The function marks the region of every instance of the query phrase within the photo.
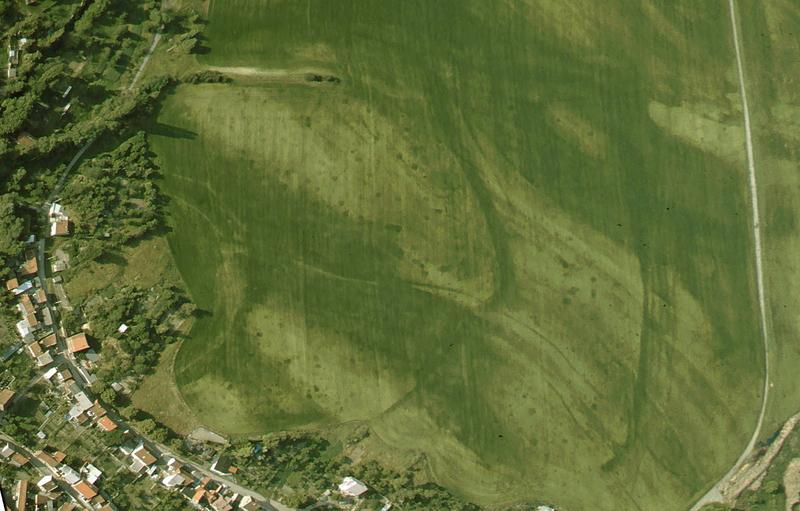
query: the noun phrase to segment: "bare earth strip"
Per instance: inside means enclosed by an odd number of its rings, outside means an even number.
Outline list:
[[[789,464],[784,474],[783,482],[786,499],[785,511],[791,511],[796,503],[800,502],[800,458],[794,458]]]
[[[752,140],[750,119],[736,17],[734,0],[729,0],[729,8],[736,59],[741,102],[744,120],[746,153],[749,178],[749,186],[752,214],[757,290],[760,318],[761,333],[764,346],[764,386],[762,394],[762,402],[757,422],[752,437],[742,453],[733,466],[718,483],[707,492],[690,510],[695,511],[709,503],[723,501],[723,492],[728,493],[731,489],[727,484],[740,469],[744,463],[751,455],[760,435],[766,410],[769,391],[769,341],[766,316],[766,309],[762,263],[762,251],[758,199],[757,181]]]
[[[783,426],[779,435],[770,446],[767,451],[762,457],[752,464],[746,464],[742,466],[738,473],[734,475],[731,479],[721,486],[720,491],[727,503],[733,504],[740,494],[758,480],[765,475],[766,471],[779,453],[786,440],[794,430],[800,420],[800,414],[796,414],[789,419]]]
[[[305,77],[309,74],[324,75],[333,75],[332,71],[321,69],[304,68],[294,69],[268,68],[261,68],[241,66],[208,66],[207,69],[236,77],[258,79],[262,81],[271,81],[283,83],[293,82],[300,83],[308,83]]]

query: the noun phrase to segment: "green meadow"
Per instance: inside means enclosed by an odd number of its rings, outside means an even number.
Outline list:
[[[465,498],[489,506],[534,499],[552,501],[568,509],[685,510],[733,464],[752,433],[760,404],[764,354],[759,333],[741,112],[726,2],[641,2],[549,1],[211,0],[201,64],[230,71],[234,84],[180,86],[165,102],[151,131],[172,213],[171,250],[202,316],[176,356],[175,373],[181,393],[200,421],[218,431],[240,436],[294,428],[321,428],[351,421],[366,422],[388,450],[422,451],[435,480]],[[306,81],[306,73],[338,77],[339,83]]]
[[[788,0],[778,0],[762,4],[746,2],[740,6],[744,55],[749,87],[748,91],[753,129],[755,159],[760,172],[759,177],[766,291],[770,315],[768,319],[774,341],[771,351],[770,391],[763,435],[767,436],[779,429],[788,416],[800,412],[800,386],[796,385],[800,361],[800,317],[797,312],[800,307],[800,223],[800,175],[797,170],[800,159],[800,90],[797,85],[800,74],[800,40],[796,36],[800,21],[800,5]]]

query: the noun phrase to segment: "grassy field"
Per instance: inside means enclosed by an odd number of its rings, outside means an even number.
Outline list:
[[[387,446],[425,451],[438,482],[483,505],[535,498],[554,501],[569,509],[682,510],[733,463],[752,432],[758,408],[763,355],[758,334],[741,119],[726,4],[685,2],[602,3],[348,0],[299,2],[211,1],[204,65],[237,68],[237,84],[182,86],[165,103],[151,132],[162,163],[174,222],[169,241],[178,266],[203,315],[177,355],[175,371],[183,397],[201,420],[214,429],[235,435],[365,420]],[[339,76],[340,84],[304,82],[305,72]]]
[[[788,416],[800,411],[800,388],[797,384],[797,368],[800,363],[800,319],[797,313],[800,302],[800,227],[797,221],[800,210],[800,176],[796,170],[800,158],[800,91],[797,86],[800,69],[800,43],[795,34],[800,22],[800,6],[793,2],[780,0],[763,4],[746,3],[741,6],[742,31],[748,77],[752,89],[750,102],[754,133],[755,156],[760,172],[767,294],[771,313],[770,321],[775,342],[771,360],[771,382],[774,386],[771,392],[763,436],[767,436],[779,428]]]

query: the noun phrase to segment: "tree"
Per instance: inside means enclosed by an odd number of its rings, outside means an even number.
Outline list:
[[[11,258],[19,255],[23,248],[23,244],[20,240],[24,226],[22,219],[15,214],[15,194],[0,195],[0,262],[5,261]],[[0,270],[0,276],[7,276],[11,273],[8,265],[4,264]]]
[[[783,488],[781,484],[776,480],[769,480],[764,483],[761,489],[763,492],[774,495],[778,494],[783,492]]]
[[[101,392],[100,396],[103,401],[113,405],[117,401],[117,392],[111,387],[107,387]]]

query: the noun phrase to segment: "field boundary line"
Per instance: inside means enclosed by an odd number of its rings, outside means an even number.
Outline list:
[[[752,453],[760,435],[764,420],[769,393],[770,366],[769,361],[769,339],[767,323],[765,290],[762,266],[762,250],[756,169],[755,165],[750,118],[739,38],[739,31],[737,25],[736,10],[734,0],[728,0],[728,4],[736,59],[739,88],[744,123],[746,156],[748,172],[748,181],[752,214],[757,293],[760,319],[760,330],[763,342],[764,352],[764,381],[761,406],[755,428],[751,438],[744,450],[730,470],[692,507],[690,511],[696,511],[708,503],[721,501],[725,499],[725,490],[728,482],[739,470]]]

